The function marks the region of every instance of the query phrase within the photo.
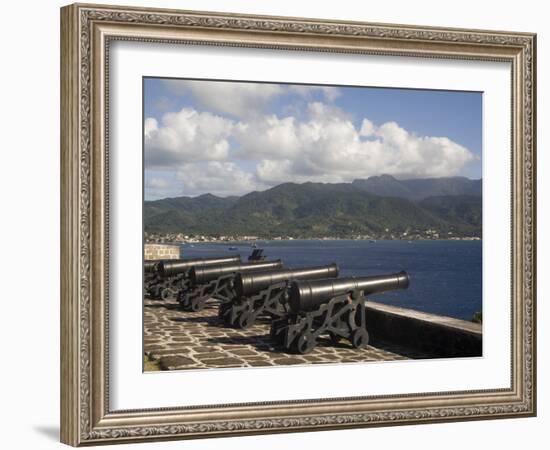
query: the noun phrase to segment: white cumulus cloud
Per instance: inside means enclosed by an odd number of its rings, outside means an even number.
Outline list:
[[[403,177],[449,176],[458,174],[463,167],[476,157],[469,150],[445,137],[418,136],[409,132],[394,122],[389,122],[377,127],[366,118],[362,121],[361,128],[357,129],[350,118],[344,112],[333,106],[320,103],[311,103],[308,118],[302,121],[289,117],[282,119],[269,117],[257,120],[245,128],[239,127],[235,135],[237,141],[241,146],[241,152],[250,159],[261,159],[255,170],[259,180],[273,184],[289,181],[349,182],[354,179],[385,173]]]
[[[252,118],[264,110],[269,103],[279,96],[293,94],[306,98],[310,97],[314,92],[320,92],[328,101],[333,101],[340,95],[337,87],[323,86],[291,85],[264,83],[252,83],[228,81],[182,80],[173,79],[163,82],[174,95],[190,95],[203,107],[212,111],[240,118]]]
[[[184,108],[180,111],[163,114],[160,125],[155,118],[147,118],[144,123],[145,154],[146,166],[150,168],[173,168],[182,163],[199,160],[213,160],[218,161],[227,159],[230,146],[228,140],[234,126],[233,121],[207,112],[198,112],[191,108]]]
[[[208,192],[220,195],[240,195],[253,190],[262,190],[284,182],[345,182],[374,175],[389,174],[398,177],[435,177],[457,175],[470,162],[477,158],[469,149],[443,136],[419,136],[405,129],[394,121],[376,125],[365,116],[357,127],[351,116],[333,104],[311,101],[301,115],[280,117],[274,114],[258,114],[253,117],[243,117],[239,121],[209,112],[199,112],[192,108],[184,108],[178,112],[164,114],[159,124],[154,118],[147,118],[144,125],[145,141],[146,170],[163,170],[172,173],[183,195],[196,195]],[[163,188],[151,180],[157,189]]]
[[[187,164],[178,169],[176,176],[177,182],[181,189],[187,195],[198,195],[206,193],[211,193],[219,196],[242,195],[250,192],[254,190],[262,190],[270,187],[256,180],[254,174],[243,170],[236,164],[232,162],[211,162],[193,163]]]

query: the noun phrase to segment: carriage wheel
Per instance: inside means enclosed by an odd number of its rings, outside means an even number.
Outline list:
[[[246,311],[244,312],[238,316],[237,323],[238,327],[242,329],[245,329],[250,327],[254,324],[255,320],[253,316],[253,315]]]
[[[162,300],[166,300],[173,295],[173,291],[169,288],[163,288],[160,295]]]
[[[356,328],[356,329],[352,331],[350,340],[354,348],[363,348],[367,346],[369,341],[369,335],[366,329],[362,328]]]
[[[204,309],[205,303],[200,301],[200,299],[195,299],[190,302],[190,309],[195,312],[196,312],[200,311]]]
[[[302,354],[306,354],[312,351],[315,347],[317,343],[316,340],[309,331],[300,335],[297,340],[296,345],[296,349],[298,353]]]

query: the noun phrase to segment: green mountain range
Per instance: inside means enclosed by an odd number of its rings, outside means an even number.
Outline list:
[[[447,235],[450,231],[454,236],[481,236],[482,203],[481,198],[481,181],[459,177],[416,180],[398,180],[390,176],[385,175],[347,183],[334,184],[316,183],[285,183],[261,192],[252,192],[243,196],[222,198],[207,194],[196,197],[179,197],[145,202],[144,209],[145,232],[174,232],[186,234],[219,235],[251,235],[269,238],[280,236],[291,236],[295,238],[336,237],[342,238],[360,236],[384,237],[392,234],[421,233],[431,230]]]
[[[352,184],[357,187],[375,195],[407,198],[413,200],[420,200],[434,196],[447,196],[462,195],[481,196],[482,192],[482,179],[473,180],[465,177],[451,177],[399,180],[389,175],[382,175],[380,176],[373,176],[366,179],[362,179],[354,180]]]

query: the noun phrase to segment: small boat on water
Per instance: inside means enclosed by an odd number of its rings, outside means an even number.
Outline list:
[[[234,246],[232,246],[228,248],[230,249],[228,250],[233,251],[238,250],[238,248]]]
[[[376,243],[377,241],[372,239],[368,241],[371,243]]]

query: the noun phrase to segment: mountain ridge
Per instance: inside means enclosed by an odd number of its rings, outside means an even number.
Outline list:
[[[264,191],[254,191],[239,197],[220,197],[210,194],[205,194],[198,197],[178,197],[145,202],[144,207],[145,232],[184,232],[188,234],[219,235],[235,234],[267,237],[288,236],[307,238],[328,236],[349,237],[361,235],[380,236],[390,233],[403,234],[415,230],[428,230],[460,236],[481,236],[481,180],[471,180],[459,177],[434,179],[425,179],[419,183],[398,180],[390,176],[376,177],[373,183],[364,183],[355,179],[352,183],[284,183]],[[401,196],[395,196],[396,189],[382,189],[384,183],[391,187],[401,186]],[[378,193],[382,191],[392,195],[381,195],[370,192],[374,184]]]
[[[373,176],[366,179],[356,179],[352,181],[352,184],[366,191],[376,195],[387,196],[394,196],[406,198],[414,200],[420,200],[432,196],[455,195],[481,195],[482,191],[482,179],[471,179],[460,176],[432,178],[417,178],[400,180],[390,175],[383,174],[379,176]]]

